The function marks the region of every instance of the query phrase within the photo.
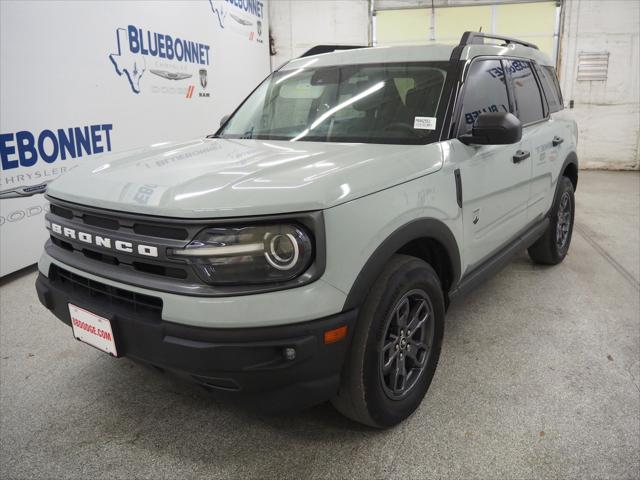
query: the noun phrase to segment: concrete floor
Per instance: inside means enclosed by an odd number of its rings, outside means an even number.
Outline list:
[[[535,267],[523,253],[501,273],[450,309],[441,360],[430,390],[418,411],[406,423],[387,431],[373,431],[344,420],[328,404],[291,416],[265,417],[215,401],[198,389],[124,360],[115,360],[73,340],[70,331],[38,304],[33,287],[35,272],[19,276],[1,286],[0,359],[0,473],[3,478],[189,478],[262,477],[291,478],[321,477],[474,478],[640,478],[640,254],[639,245],[640,175],[636,173],[581,172],[577,201],[577,224],[569,256],[562,265],[552,268]]]

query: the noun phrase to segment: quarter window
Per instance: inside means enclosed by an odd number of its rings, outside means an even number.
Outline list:
[[[476,119],[481,113],[490,112],[510,112],[509,99],[505,82],[505,76],[500,60],[481,60],[473,62],[467,76],[459,130],[461,134],[470,133]]]
[[[548,103],[550,112],[552,113],[563,109],[562,99],[554,67],[548,66],[539,66],[537,69],[544,93]]]
[[[506,67],[512,78],[514,89],[517,115],[523,125],[525,125],[539,121],[545,117],[540,90],[534,74],[530,62],[519,60],[510,60],[506,62]]]

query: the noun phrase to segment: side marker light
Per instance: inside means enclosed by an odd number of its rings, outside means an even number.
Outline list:
[[[324,332],[324,344],[329,344],[337,342],[346,338],[347,334],[347,326],[343,324],[343,326],[330,330]]]

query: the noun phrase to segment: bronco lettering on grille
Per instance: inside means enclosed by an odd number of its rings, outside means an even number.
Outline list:
[[[127,253],[135,253],[150,257],[158,257],[158,251],[157,247],[143,244],[135,244],[131,242],[107,237],[77,230],[72,228],[62,226],[53,222],[46,221],[46,225],[52,232],[64,237],[103,248],[116,250]]]

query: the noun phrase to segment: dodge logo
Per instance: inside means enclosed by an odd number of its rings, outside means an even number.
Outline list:
[[[141,244],[135,244],[131,242],[122,240],[114,239],[81,231],[54,223],[47,220],[46,223],[47,228],[53,232],[64,237],[100,247],[102,248],[111,249],[126,253],[138,253],[136,254],[152,257],[158,257],[158,247]]]

